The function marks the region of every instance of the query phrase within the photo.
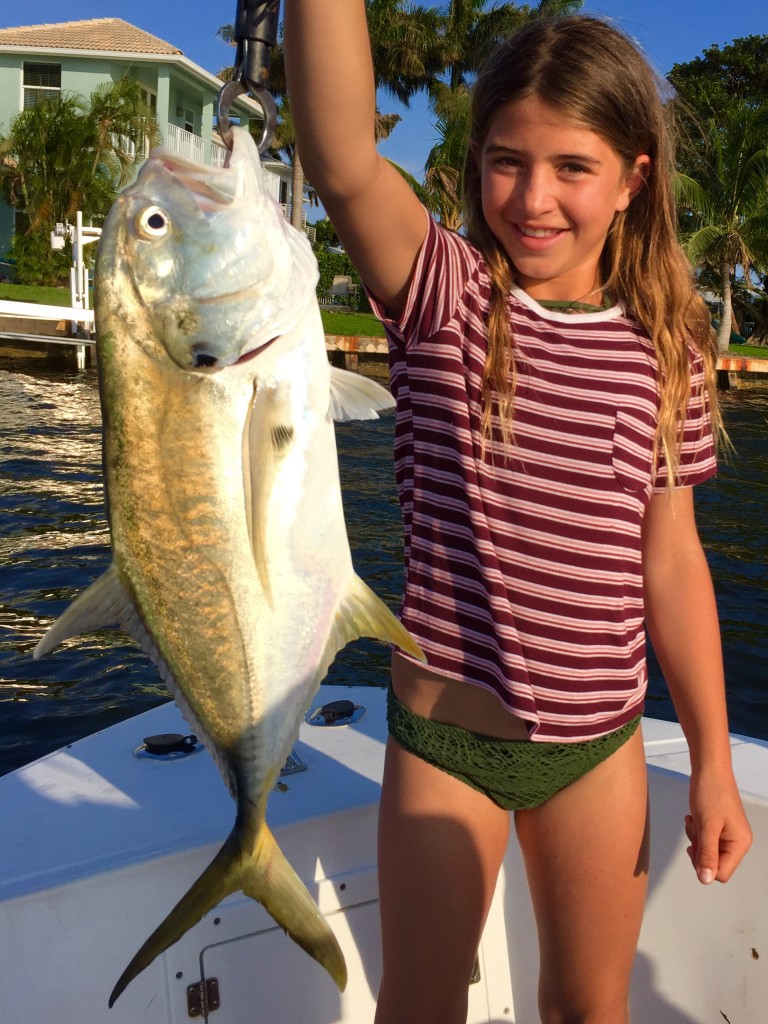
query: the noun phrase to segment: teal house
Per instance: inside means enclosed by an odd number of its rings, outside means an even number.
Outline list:
[[[6,133],[14,116],[23,109],[59,92],[75,93],[87,98],[97,86],[129,76],[140,81],[147,102],[156,117],[163,145],[190,158],[211,165],[221,165],[226,151],[215,130],[215,107],[222,81],[185,57],[178,48],[116,17],[90,20],[0,29],[0,133]],[[287,209],[290,204],[290,168],[276,160],[264,162],[273,196]],[[0,257],[8,251],[14,228],[15,212],[0,199]],[[235,102],[230,112],[244,123],[261,116],[259,106],[246,97]]]

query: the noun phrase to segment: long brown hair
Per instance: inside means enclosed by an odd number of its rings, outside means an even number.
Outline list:
[[[703,356],[705,380],[716,435],[721,427],[717,406],[714,338],[706,305],[696,291],[690,267],[677,240],[673,187],[674,159],[672,102],[665,102],[662,85],[639,49],[624,35],[604,20],[580,15],[532,21],[495,49],[481,70],[472,96],[471,142],[479,154],[495,114],[503,104],[534,97],[577,124],[597,133],[612,147],[629,170],[641,153],[652,158],[647,179],[626,210],[616,213],[602,255],[602,287],[645,329],[655,348],[659,364],[660,408],[657,436],[672,482],[679,466],[680,442],[690,389],[689,343]],[[514,354],[506,301],[515,277],[514,266],[483,218],[479,162],[469,148],[464,170],[463,193],[467,237],[483,252],[492,281],[484,385],[484,438],[490,438],[494,408],[499,412],[503,440],[511,439],[514,389]]]

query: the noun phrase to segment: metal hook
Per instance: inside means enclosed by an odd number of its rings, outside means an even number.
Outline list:
[[[277,110],[275,102],[267,86],[272,47],[277,39],[280,5],[279,0],[238,0],[235,23],[235,38],[237,43],[236,66],[233,80],[222,88],[219,95],[217,112],[220,134],[228,149],[232,150],[232,136],[228,110],[237,97],[249,92],[259,104],[264,112],[264,126],[258,149],[261,154],[269,147],[277,124]]]
[[[250,92],[253,97],[260,105],[264,114],[264,119],[261,139],[258,144],[258,151],[263,154],[270,146],[277,124],[277,109],[273,96],[264,84],[250,85],[242,78],[237,78],[226,84],[219,93],[217,109],[218,128],[221,138],[228,150],[233,150],[232,127],[229,115],[230,106],[237,98]]]

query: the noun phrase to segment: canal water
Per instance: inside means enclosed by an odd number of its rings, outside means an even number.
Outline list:
[[[33,661],[31,652],[48,624],[74,596],[102,573],[109,563],[108,534],[101,481],[99,400],[95,372],[51,368],[45,361],[0,358],[0,775],[83,736],[169,699],[153,666],[131,639],[111,630],[68,642],[43,660]],[[768,387],[728,392],[724,397],[726,423],[736,450],[730,462],[722,464],[717,479],[696,489],[699,527],[714,577],[720,612],[727,676],[731,730],[768,740],[768,589],[766,585],[768,505]],[[397,607],[402,580],[401,529],[391,460],[392,418],[340,426],[337,431],[348,531],[357,571],[392,608]],[[374,642],[358,641],[342,652],[332,668],[328,682],[386,685],[389,651]],[[674,720],[674,710],[652,660],[647,714]]]

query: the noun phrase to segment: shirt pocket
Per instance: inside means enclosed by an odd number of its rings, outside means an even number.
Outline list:
[[[655,449],[655,432],[653,426],[636,413],[619,408],[615,420],[612,447],[612,462],[615,478],[624,490],[636,495],[643,494],[650,495],[653,481]]]

